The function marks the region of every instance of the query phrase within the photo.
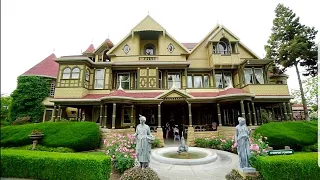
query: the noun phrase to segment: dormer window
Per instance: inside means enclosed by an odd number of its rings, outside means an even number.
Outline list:
[[[232,50],[232,47],[228,39],[227,39],[223,37],[223,39],[222,37],[218,43],[213,45],[213,52],[217,54],[219,54],[226,55],[231,54]]]
[[[149,55],[152,56],[156,54],[156,50],[154,45],[152,44],[147,44],[144,49],[145,55]]]

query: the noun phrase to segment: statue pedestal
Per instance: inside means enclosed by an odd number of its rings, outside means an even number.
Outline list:
[[[248,167],[244,168],[238,168],[238,171],[241,176],[245,179],[247,177],[258,177],[259,175],[259,174],[256,170],[255,168],[251,167]]]

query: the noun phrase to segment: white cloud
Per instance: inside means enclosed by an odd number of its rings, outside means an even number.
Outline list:
[[[320,17],[317,1],[306,0],[302,3],[298,1],[256,1],[252,0],[246,1],[172,1],[168,0],[154,1],[147,0],[135,1],[129,0],[103,1],[93,0],[89,1],[81,0],[77,1],[49,0],[44,1],[36,0],[3,0],[1,8],[1,24],[2,30],[1,43],[2,47],[1,52],[1,92],[10,93],[16,88],[16,81],[17,77],[51,54],[54,48],[56,56],[79,54],[87,48],[92,40],[96,48],[109,36],[115,44],[119,41],[139,22],[149,13],[157,21],[176,39],[181,42],[198,42],[216,25],[217,21],[221,22],[229,29],[240,38],[240,40],[261,57],[265,54],[264,47],[271,32],[272,22],[276,5],[280,2],[289,7],[299,16],[302,23],[319,29],[320,23],[316,17]],[[289,88],[296,88],[297,82],[294,74],[289,69]],[[319,34],[316,41],[319,42]]]

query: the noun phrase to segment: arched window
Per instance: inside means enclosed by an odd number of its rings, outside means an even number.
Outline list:
[[[85,80],[88,81],[90,80],[90,72],[88,68],[86,71]]]
[[[79,79],[80,73],[80,69],[78,68],[74,68],[72,71],[71,75],[71,79]]]
[[[145,56],[146,55],[151,55],[152,56],[156,54],[156,50],[154,45],[152,44],[147,44],[144,49]]]
[[[71,71],[71,69],[69,68],[67,68],[63,70],[62,80],[63,79],[70,79]]]
[[[217,53],[224,54],[231,54],[231,46],[228,40],[229,39],[223,38],[222,37],[217,45],[216,49]]]

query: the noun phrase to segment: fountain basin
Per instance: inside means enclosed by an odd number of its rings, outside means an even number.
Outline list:
[[[194,165],[205,164],[210,163],[215,161],[218,157],[214,150],[210,149],[201,148],[195,147],[189,147],[188,154],[191,155],[190,158],[184,156],[188,156],[185,154],[178,155],[177,149],[179,149],[176,147],[165,147],[167,148],[162,148],[153,150],[151,153],[151,158],[161,163],[176,165]]]

